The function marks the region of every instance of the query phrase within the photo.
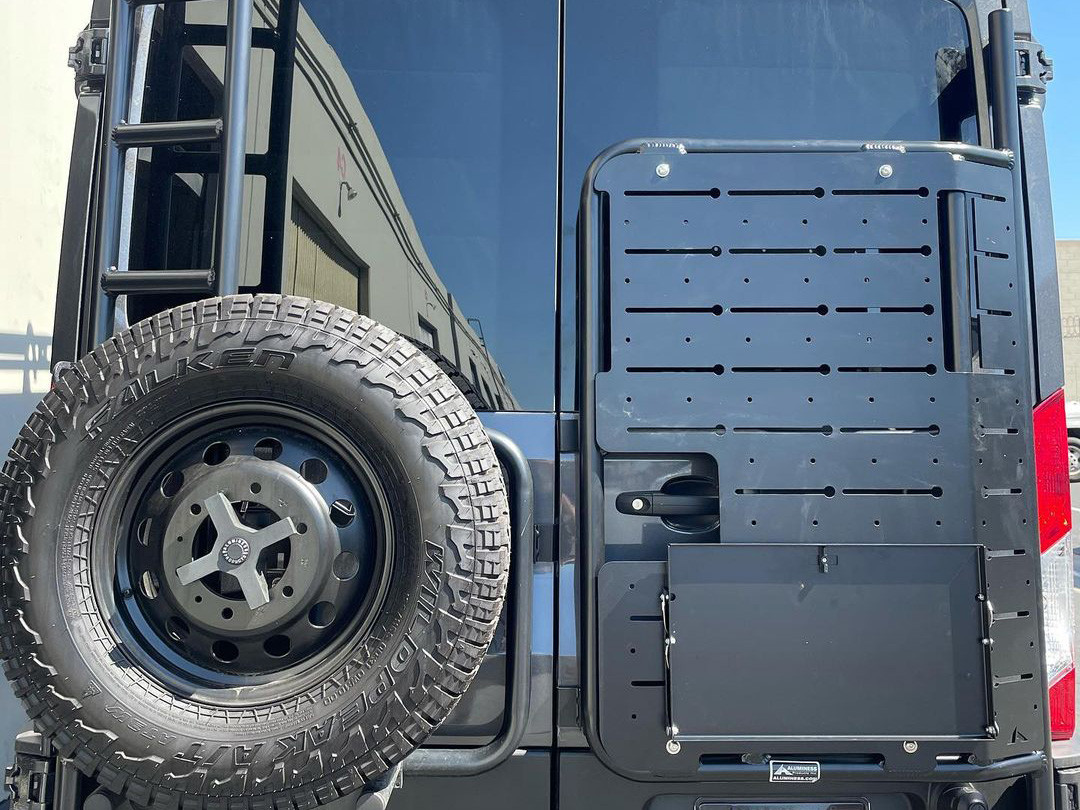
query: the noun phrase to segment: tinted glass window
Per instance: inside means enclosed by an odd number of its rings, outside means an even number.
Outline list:
[[[974,89],[968,33],[963,12],[948,0],[586,0],[566,0],[563,246],[564,268],[572,275],[575,249],[574,235],[580,188],[588,165],[597,154],[618,141],[639,137],[739,139],[976,140]],[[564,297],[564,335],[572,337],[573,287],[568,283]],[[570,391],[573,359],[568,338],[563,341],[564,394]],[[573,400],[564,395],[564,408]]]
[[[287,227],[286,244],[306,253],[293,259],[295,289],[314,284],[314,295],[361,307],[369,316],[435,350],[468,374],[491,407],[551,409],[554,395],[554,319],[556,206],[557,8],[553,2],[505,2],[501,0],[302,0],[294,85],[290,161],[293,221]]]

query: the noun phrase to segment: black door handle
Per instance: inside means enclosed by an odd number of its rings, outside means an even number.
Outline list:
[[[706,516],[719,514],[719,496],[671,494],[657,491],[621,492],[616,499],[616,507],[619,512],[626,514],[658,516],[683,516],[687,515]]]

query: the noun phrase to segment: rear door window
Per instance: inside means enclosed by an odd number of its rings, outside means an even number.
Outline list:
[[[472,379],[492,407],[551,410],[554,398],[558,10],[555,1],[512,3],[495,0],[302,0],[296,54],[289,169],[293,219],[287,226],[286,245],[298,245],[293,276],[287,265],[283,283],[305,293],[313,278],[314,296],[356,307],[374,319],[436,351]],[[300,249],[312,256],[314,275],[300,258]]]
[[[572,407],[575,230],[581,184],[590,162],[607,147],[622,140],[645,137],[741,140],[978,140],[971,45],[965,13],[949,0],[646,0],[567,0],[565,13],[563,257],[564,280],[563,407]]]

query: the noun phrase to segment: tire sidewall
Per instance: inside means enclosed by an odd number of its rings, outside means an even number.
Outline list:
[[[341,769],[352,768],[351,784],[396,762],[446,714],[472,675],[461,663],[462,638],[472,636],[462,579],[472,575],[469,491],[448,476],[447,460],[429,451],[433,423],[423,403],[402,407],[414,385],[386,360],[387,351],[419,355],[406,341],[367,321],[365,328],[379,333],[379,351],[340,339],[313,325],[270,335],[258,321],[216,321],[212,335],[190,341],[162,339],[125,358],[123,372],[92,391],[61,439],[51,446],[50,473],[31,486],[35,514],[24,528],[28,551],[18,570],[33,596],[24,607],[27,627],[49,628],[39,655],[57,673],[51,686],[62,700],[78,702],[79,723],[119,737],[125,758],[160,764],[156,781],[172,790],[231,795],[280,791],[327,774],[329,758]],[[280,697],[227,708],[201,697],[178,696],[131,662],[91,581],[90,561],[100,556],[102,507],[118,500],[115,486],[124,481],[137,449],[172,421],[230,399],[263,400],[318,416],[352,439],[379,475],[390,504],[395,548],[387,598],[372,625],[316,677],[280,684]],[[233,334],[225,349],[214,348],[219,334]],[[439,371],[426,367],[423,374],[435,378]],[[257,332],[255,346],[243,345]]]

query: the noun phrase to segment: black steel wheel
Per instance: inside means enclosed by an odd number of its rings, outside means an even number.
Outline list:
[[[425,739],[452,710],[478,668],[502,609],[509,558],[508,506],[499,464],[480,422],[454,383],[407,340],[353,312],[304,299],[276,296],[237,296],[178,307],[119,334],[65,373],[22,430],[0,479],[4,547],[0,564],[1,648],[7,674],[38,728],[81,769],[139,806],[248,808],[323,805],[378,778]]]
[[[142,451],[148,462],[134,477],[123,508],[109,512],[120,519],[107,535],[116,538],[115,565],[110,568],[108,545],[99,549],[104,558],[95,567],[98,591],[115,599],[117,628],[148,669],[157,669],[159,677],[189,690],[245,686],[247,701],[258,695],[251,687],[308,671],[337,650],[342,639],[354,637],[378,607],[384,589],[392,550],[385,494],[371,465],[334,428],[311,416],[263,402],[216,407],[177,422]]]

